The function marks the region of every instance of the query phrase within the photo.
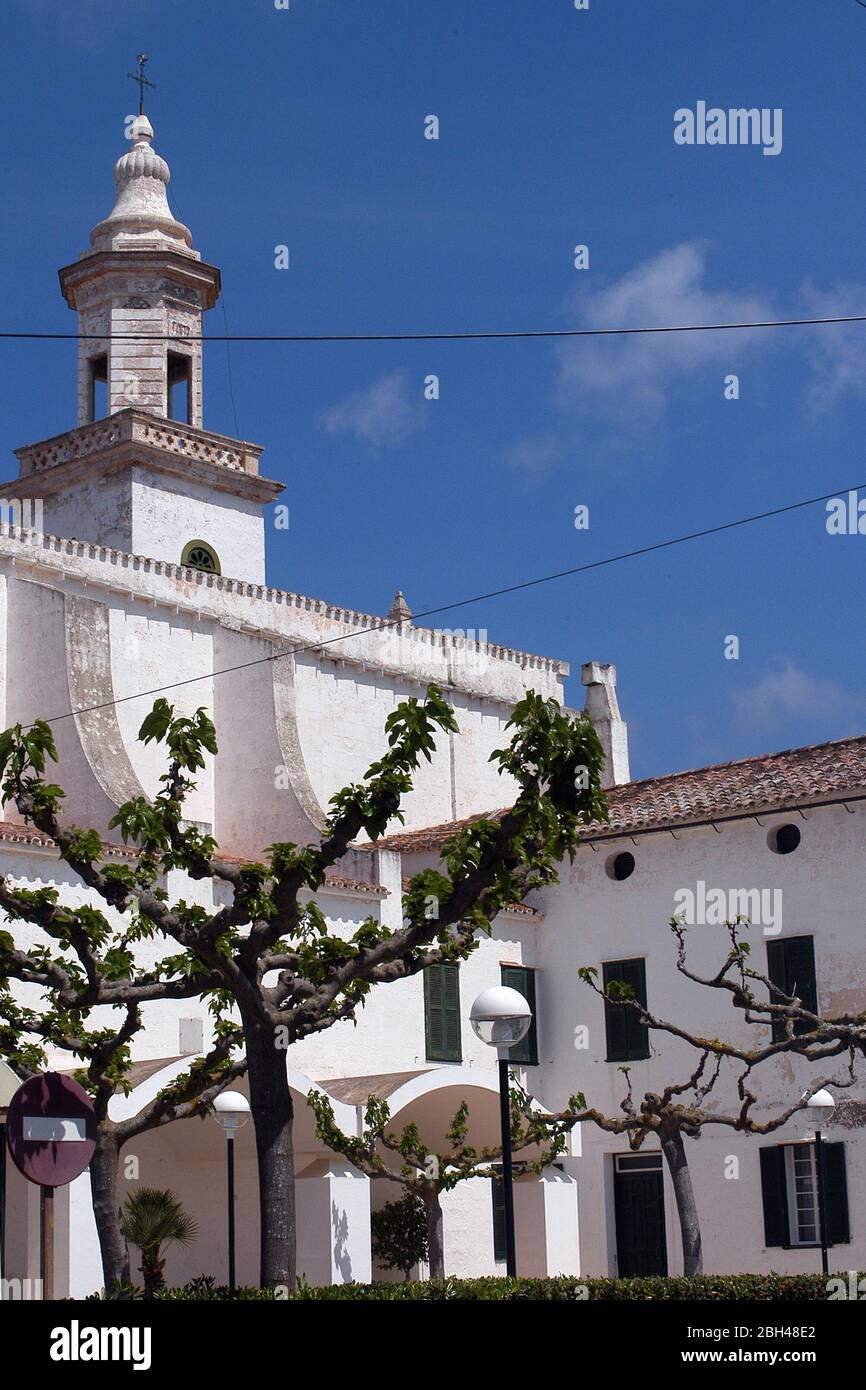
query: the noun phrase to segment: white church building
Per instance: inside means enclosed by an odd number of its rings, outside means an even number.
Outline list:
[[[77,424],[65,434],[16,449],[20,474],[1,491],[21,511],[0,527],[0,728],[57,716],[58,779],[77,823],[97,828],[119,858],[130,855],[107,827],[121,802],[157,791],[161,752],[136,740],[154,689],[178,684],[169,697],[183,714],[205,705],[216,723],[220,754],[200,777],[187,814],[211,830],[224,854],[257,859],[275,839],[305,843],[318,837],[329,798],[381,753],[386,715],[435,680],[445,689],[460,726],[419,774],[399,833],[349,854],[318,899],[331,924],[350,929],[371,914],[398,927],[403,880],[436,858],[457,823],[507,806],[513,791],[490,762],[515,704],[528,689],[562,700],[569,663],[415,626],[401,594],[385,617],[267,586],[265,510],[283,491],[261,468],[262,447],[208,431],[203,418],[201,319],[220,294],[220,271],[203,260],[167,202],[169,171],[142,116],[115,168],[116,202],[80,257],[59,272],[63,294],[79,323]],[[748,1026],[723,996],[678,976],[668,921],[678,904],[694,902],[689,958],[700,974],[716,973],[728,945],[723,928],[699,920],[713,890],[751,895],[753,961],[827,1010],[861,1009],[865,1004],[866,736],[633,783],[612,666],[587,660],[581,669],[587,705],[606,751],[611,823],[591,827],[560,883],[498,917],[492,934],[466,962],[374,990],[359,1018],[291,1047],[287,1061],[296,1103],[299,1268],[313,1284],[387,1277],[371,1263],[370,1212],[398,1194],[321,1147],[303,1097],[313,1086],[328,1092],[342,1127],[355,1134],[368,1095],[387,1097],[396,1127],[413,1120],[433,1142],[465,1098],[477,1143],[498,1142],[495,1057],[468,1026],[469,1005],[482,988],[505,980],[530,999],[535,1021],[513,1064],[541,1106],[559,1108],[578,1090],[597,1108],[618,1116],[628,1064],[636,1097],[689,1078],[698,1056],[685,1044],[636,1028],[577,979],[583,965],[632,982],[658,1016],[751,1045],[769,1032]],[[516,1178],[517,1270],[524,1275],[678,1273],[682,1263],[672,1191],[654,1139],[633,1155],[624,1139],[585,1125],[553,1167]],[[750,1138],[719,1126],[687,1142],[709,1271],[818,1271],[814,1123],[803,1113],[775,1134]],[[170,1188],[200,1224],[197,1241],[168,1249],[167,1281],[226,1272],[224,1134],[213,1120],[176,1122],[131,1144],[142,1185]],[[831,1269],[866,1268],[866,1099],[850,1088],[826,1124]],[[134,1113],[209,1043],[209,1014],[194,1001],[151,1006],[128,1097],[115,1097],[116,1116]],[[504,1273],[501,1220],[492,1182],[474,1178],[443,1198],[446,1272],[455,1276]],[[57,1194],[57,1293],[82,1296],[102,1284],[87,1174]],[[51,846],[7,805],[0,826],[0,871],[20,886],[56,885],[69,901],[87,896]],[[39,1275],[39,1195],[8,1162],[0,1191],[3,1274],[12,1279]],[[238,1282],[257,1282],[258,1212],[252,1125],[237,1136]],[[798,1098],[817,1073],[791,1058],[755,1073],[764,1118]],[[212,886],[173,877],[168,892],[212,907]],[[734,1069],[710,1097],[722,1113],[733,1103]]]

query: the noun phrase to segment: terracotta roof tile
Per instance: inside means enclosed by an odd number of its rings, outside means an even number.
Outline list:
[[[19,844],[59,852],[51,839],[28,825],[0,820],[0,842]],[[325,888],[384,898],[388,896],[388,890],[378,883],[349,877],[330,869],[326,874]],[[121,857],[133,860],[139,856],[137,847],[103,842],[103,852],[110,857]],[[251,861],[237,856],[225,855],[220,857],[229,863],[241,865]]]
[[[795,749],[619,785],[608,789],[609,823],[596,822],[582,830],[582,838],[589,840],[617,833],[628,833],[767,811],[806,802],[819,802],[866,790],[866,735]],[[446,838],[481,819],[501,819],[506,807],[458,820],[390,836],[377,842],[374,848],[415,853],[438,849]]]
[[[0,841],[48,849],[56,851],[57,847],[49,837],[25,824],[5,821],[0,821]],[[128,846],[103,842],[103,851],[110,856],[117,856],[133,859],[137,857],[138,851]]]
[[[501,910],[504,915],[524,917],[535,922],[541,922],[544,918],[544,913],[525,902],[513,902]],[[402,887],[404,892],[408,890],[411,880],[411,876],[404,876],[402,880]]]

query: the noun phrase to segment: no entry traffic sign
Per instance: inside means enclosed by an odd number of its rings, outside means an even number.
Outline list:
[[[8,1148],[13,1161],[25,1178],[44,1187],[54,1188],[70,1183],[87,1168],[95,1149],[96,1133],[96,1115],[90,1099],[80,1085],[70,1078],[58,1073],[44,1073],[28,1080],[18,1088],[8,1107],[6,1127]]]

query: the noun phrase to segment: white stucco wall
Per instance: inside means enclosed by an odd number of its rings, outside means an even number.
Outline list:
[[[526,688],[561,697],[565,666],[484,644],[466,649],[425,630],[379,631],[301,655],[278,691],[267,656],[295,645],[308,647],[374,624],[369,616],[248,583],[213,579],[96,546],[15,535],[0,526],[0,694],[7,724],[118,700],[111,717],[62,719],[54,727],[61,759],[57,773],[76,821],[105,831],[120,801],[137,788],[153,795],[164,765],[158,748],[139,745],[136,732],[154,697],[126,698],[184,680],[166,695],[182,713],[204,706],[215,718],[221,750],[216,770],[209,763],[187,808],[190,819],[213,825],[224,852],[253,856],[278,838],[306,842],[316,834],[313,819],[337,789],[359,776],[382,751],[384,720],[401,698],[420,695],[430,679],[448,686],[461,735],[442,739],[433,765],[423,765],[406,809],[409,829],[507,805],[513,792],[489,762],[511,710]],[[498,982],[501,962],[537,968],[539,1065],[525,1072],[530,1089],[546,1105],[562,1104],[577,1089],[608,1113],[619,1114],[623,1077],[605,1058],[602,1004],[576,977],[580,965],[645,956],[650,1007],[686,1025],[752,1040],[752,1032],[718,999],[676,975],[669,921],[676,891],[703,881],[710,887],[782,890],[782,935],[814,934],[822,1005],[829,1010],[861,1007],[866,984],[862,931],[864,811],[838,807],[805,813],[800,850],[782,859],[768,851],[769,822],[745,821],[709,828],[583,847],[558,886],[538,896],[543,922],[504,916],[461,969],[463,1064],[427,1063],[421,977],[375,990],[357,1020],[293,1046],[290,1063],[315,1080],[434,1068],[455,1075],[452,1114],[467,1076],[492,1077],[494,1060],[468,1027],[468,1006],[482,987]],[[818,1268],[816,1251],[764,1249],[758,1145],[797,1138],[806,1131],[799,1120],[769,1141],[710,1132],[688,1148],[703,1226],[706,1265],[711,1270]],[[615,1272],[611,1155],[627,1145],[588,1127],[580,1135],[583,1155],[565,1165],[580,1188],[580,1266],[589,1273]],[[358,856],[352,876],[379,880],[389,895],[332,892],[322,900],[334,930],[351,933],[368,914],[399,924],[401,877],[437,856]],[[453,1273],[493,1272],[489,1188],[468,1184],[447,1200],[446,1255]],[[208,1217],[207,1189],[219,1189],[219,1160],[201,1152],[202,1185],[190,1146],[157,1134],[141,1141],[163,1186],[178,1183]],[[833,1132],[846,1143],[853,1242],[834,1254],[846,1268],[866,1264],[866,1239],[859,1214],[866,1188],[866,1150],[861,1131]],[[207,1012],[193,1001],[146,1009],[148,1031],[135,1048],[138,1058],[172,1057],[180,1050],[180,1019],[200,1016],[209,1039]],[[70,902],[84,900],[80,888],[50,855],[0,844],[0,869],[24,884],[55,883]],[[631,1068],[636,1094],[689,1074],[695,1058],[668,1040],[654,1057]],[[769,1106],[802,1091],[816,1073],[793,1061],[755,1075]],[[725,937],[718,929],[695,927],[688,936],[694,964],[703,971],[717,968]],[[171,1254],[170,1278],[201,1272],[221,1251],[216,1229],[193,1255]],[[219,557],[245,546],[252,517],[241,508],[230,528],[219,518]],[[635,853],[637,872],[621,884],[605,874],[607,856],[624,847]],[[152,516],[153,526],[192,523],[167,491]],[[680,1268],[676,1220],[667,1187],[668,1267]],[[176,883],[169,891],[210,906],[210,886]],[[546,1247],[546,1258],[567,1262],[574,1233],[570,1216],[561,1246]],[[229,678],[212,672],[247,661],[260,663]],[[740,1158],[740,1178],[723,1177],[729,1154]],[[249,1200],[255,1177],[241,1165],[240,1185]],[[589,1028],[589,1049],[575,1049],[575,1029]],[[244,1252],[244,1278],[255,1278],[254,1256]],[[755,959],[765,962],[764,939],[756,932]]]
[[[193,540],[201,540],[215,548],[224,575],[261,585],[265,577],[264,523],[260,504],[171,477],[157,475],[136,467],[131,474],[131,520],[129,540],[125,547],[136,554],[173,557],[175,563],[180,564],[184,545]]]
[[[726,823],[718,834],[711,828],[619,840],[579,851],[573,868],[563,868],[561,885],[542,894],[547,919],[538,939],[541,1037],[545,1062],[544,1099],[561,1106],[573,1092],[584,1091],[588,1103],[616,1117],[625,1090],[618,1063],[606,1062],[603,1002],[576,978],[579,967],[641,956],[646,962],[648,1005],[653,1012],[685,1028],[753,1047],[770,1036],[767,1028],[747,1025],[726,996],[685,980],[675,969],[675,940],[667,924],[674,910],[674,893],[704,880],[708,887],[782,889],[782,936],[814,935],[820,1007],[828,1012],[863,1007],[866,990],[866,961],[861,944],[866,875],[862,851],[865,811],[835,807],[806,812],[806,821],[790,815]],[[703,1226],[705,1265],[712,1272],[777,1269],[787,1272],[821,1269],[819,1251],[765,1248],[758,1150],[763,1144],[791,1142],[810,1133],[804,1115],[771,1136],[747,1136],[709,1127],[699,1141],[685,1140]],[[612,1207],[612,1153],[628,1152],[626,1141],[587,1124],[582,1131],[583,1157],[572,1166],[579,1182],[582,1264],[587,1273],[616,1273]],[[866,1261],[866,1233],[861,1214],[866,1191],[866,1145],[863,1132],[829,1125],[826,1138],[845,1141],[852,1241],[830,1253],[838,1267],[855,1268]],[[689,1077],[700,1055],[676,1039],[651,1033],[653,1057],[629,1064],[635,1097]],[[800,1096],[823,1070],[798,1059],[766,1063],[754,1071],[753,1082],[762,1105],[755,1118],[765,1119]],[[693,926],[687,936],[689,967],[705,977],[717,973],[729,945],[723,927]],[[769,829],[795,818],[803,836],[797,852],[779,857],[766,847]],[[669,1182],[665,1176],[669,1272],[682,1270],[679,1235]],[[629,879],[617,883],[604,872],[608,856],[626,848],[635,855],[637,869]],[[729,1066],[708,1101],[725,1109],[735,1102],[735,1068]],[[766,974],[766,938],[759,927],[748,930],[755,968]],[[824,1064],[823,1075],[845,1075],[845,1056]],[[589,1049],[575,1049],[575,1029],[589,1028]],[[856,1087],[837,1093],[840,1098],[863,1099],[866,1077]],[[739,1179],[725,1178],[727,1156],[739,1158]]]
[[[9,622],[26,640],[10,644],[6,665],[9,718],[25,722],[95,705],[102,707],[98,721],[67,720],[57,727],[62,781],[78,818],[104,832],[118,804],[143,788],[152,795],[162,768],[158,748],[138,745],[137,730],[159,691],[187,715],[202,704],[215,719],[223,760],[220,796],[214,800],[211,767],[201,774],[188,807],[190,819],[214,824],[221,848],[228,854],[256,855],[276,839],[310,840],[334,793],[363,774],[385,747],[384,720],[402,698],[422,697],[429,681],[448,686],[460,730],[459,740],[440,733],[433,764],[422,763],[404,809],[409,829],[509,804],[515,788],[490,762],[490,753],[506,740],[505,725],[515,702],[529,688],[561,696],[565,664],[415,628],[364,631],[376,623],[369,616],[231,579],[219,579],[99,546],[14,534],[0,526],[0,575],[14,575],[9,584]],[[223,562],[233,543],[248,556],[253,518],[241,509],[230,509],[236,530],[219,518],[219,550]],[[167,524],[187,527],[182,505],[170,492],[158,494]],[[270,658],[298,647],[307,649],[290,663],[279,667]],[[214,679],[212,672],[257,662]]]

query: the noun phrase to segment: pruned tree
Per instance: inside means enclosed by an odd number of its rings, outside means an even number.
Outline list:
[[[190,1059],[189,1067],[135,1114],[120,1121],[110,1118],[109,1105],[116,1093],[131,1093],[132,1043],[145,1027],[137,1003],[114,1004],[124,1017],[116,1029],[87,1027],[92,1008],[87,1001],[88,991],[99,983],[99,970],[105,964],[91,938],[79,942],[81,954],[89,954],[92,985],[86,983],[58,945],[54,955],[43,945],[20,953],[9,947],[10,933],[0,932],[0,1051],[22,1080],[48,1067],[47,1046],[83,1063],[71,1073],[91,1097],[96,1115],[96,1147],[90,1166],[91,1198],[99,1242],[106,1295],[129,1283],[129,1261],[119,1212],[118,1169],[122,1147],[143,1134],[177,1120],[207,1115],[218,1092],[245,1071],[245,1059],[236,1053],[243,1040],[239,1028],[224,1020],[217,1021],[215,1044],[205,1056]],[[36,985],[42,977],[40,1008],[28,1008],[11,992],[10,980]],[[2,899],[7,886],[1,885],[0,896],[8,913],[11,905]],[[68,978],[61,988],[60,974]]]
[[[669,923],[677,939],[677,969],[695,983],[728,993],[735,1009],[742,1011],[747,1023],[765,1027],[779,1019],[785,1036],[749,1048],[701,1034],[657,1016],[636,998],[631,984],[613,979],[601,988],[595,967],[581,968],[579,975],[605,1002],[631,1010],[648,1030],[673,1036],[701,1054],[688,1078],[634,1100],[629,1066],[620,1066],[627,1083],[619,1118],[588,1107],[584,1093],[572,1097],[565,1111],[548,1117],[553,1124],[591,1122],[607,1132],[627,1135],[630,1149],[639,1149],[649,1135],[656,1135],[673,1187],[680,1229],[685,1275],[702,1273],[702,1244],[699,1218],[684,1139],[698,1139],[707,1126],[722,1126],[746,1134],[769,1134],[781,1128],[809,1103],[810,1096],[823,1087],[845,1088],[856,1083],[855,1061],[866,1049],[866,1013],[824,1016],[805,1009],[800,999],[788,995],[749,964],[750,948],[741,931],[745,918],[726,924],[731,946],[717,974],[704,978],[688,968],[685,925],[676,917]],[[760,1121],[753,1112],[760,1099],[751,1088],[754,1070],[776,1056],[795,1054],[811,1062],[823,1062],[846,1052],[849,1060],[846,1075],[812,1080],[804,1094],[778,1109],[771,1117]],[[743,1064],[736,1078],[736,1103],[725,1109],[706,1104],[726,1063]],[[759,985],[763,993],[756,995],[754,985]]]
[[[430,686],[425,698],[403,701],[386,719],[387,750],[361,780],[333,796],[324,838],[316,845],[273,844],[264,861],[239,865],[219,857],[214,839],[183,823],[184,802],[195,784],[190,778],[217,751],[214,727],[201,708],[193,717],[177,717],[167,701],[158,699],[139,731],[142,741],[165,744],[168,762],[155,799],[137,798],[121,807],[112,824],[139,850],[136,869],[102,863],[99,837],[68,822],[61,810],[62,789],[44,781],[45,758],[57,759],[50,728],[42,722],[8,731],[0,739],[4,796],[14,802],[23,818],[54,840],[63,858],[95,896],[125,919],[124,932],[158,933],[181,948],[133,992],[129,981],[107,983],[94,1002],[119,1002],[122,989],[129,1001],[165,998],[190,983],[239,1012],[244,1037],[259,1173],[262,1284],[292,1286],[295,1278],[293,1104],[284,1053],[295,1041],[354,1018],[372,986],[409,978],[429,965],[466,957],[503,908],[557,879],[557,866],[576,851],[581,823],[607,818],[601,784],[603,752],[588,717],[564,712],[556,702],[529,691],[510,718],[511,742],[491,757],[519,785],[515,805],[499,819],[479,819],[446,842],[439,867],[415,873],[403,898],[404,921],[395,931],[370,916],[347,938],[332,931],[315,900],[328,874],[363,833],[374,843],[397,818],[421,760],[432,760],[436,732],[457,732],[454,714],[438,687]],[[159,879],[172,868],[219,884],[231,901],[211,912],[181,901],[170,905]],[[27,921],[49,918],[56,905],[38,906],[7,887],[8,900]]]
[[[477,1177],[498,1180],[502,1150],[499,1146],[477,1148],[468,1143],[470,1105],[462,1101],[446,1130],[447,1148],[439,1152],[423,1139],[416,1123],[410,1123],[397,1132],[390,1129],[390,1111],[387,1101],[370,1096],[366,1106],[362,1136],[347,1136],[335,1122],[332,1104],[323,1092],[311,1091],[306,1098],[316,1117],[316,1136],[372,1179],[385,1179],[400,1185],[422,1202],[426,1220],[428,1255],[431,1278],[445,1278],[441,1193],[453,1190],[460,1182]],[[539,1121],[528,1097],[518,1085],[510,1087],[511,1140],[513,1152],[544,1146],[524,1167],[540,1171],[565,1149],[570,1121],[551,1122],[546,1115]]]

